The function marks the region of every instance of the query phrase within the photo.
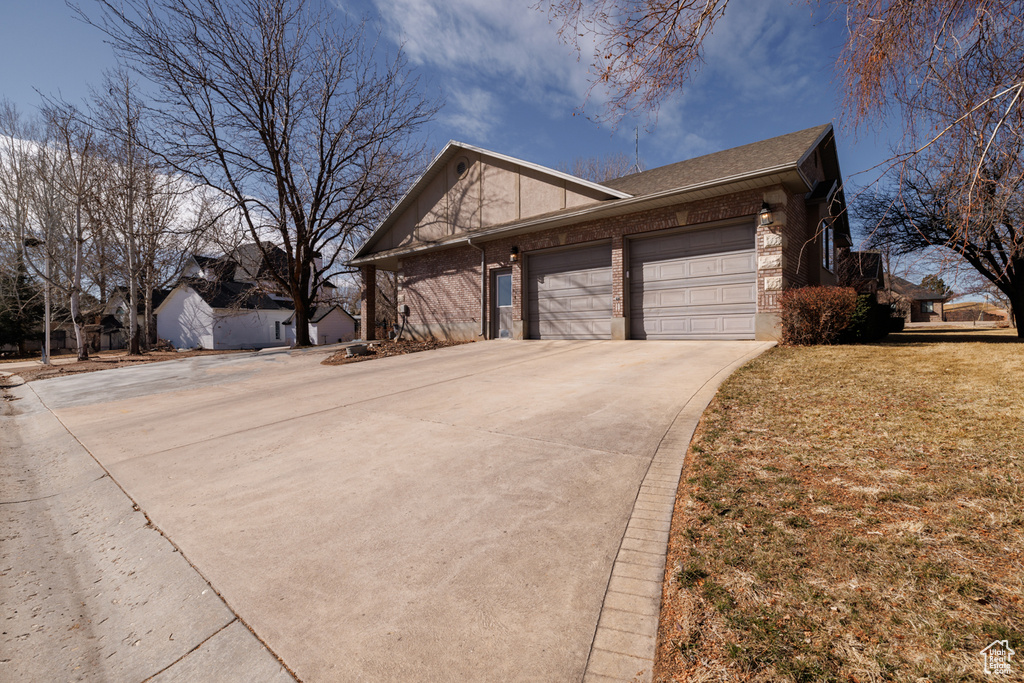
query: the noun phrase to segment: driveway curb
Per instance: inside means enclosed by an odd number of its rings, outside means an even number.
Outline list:
[[[584,675],[584,683],[604,683],[615,682],[648,683],[652,681],[669,536],[677,492],[687,449],[699,420],[720,386],[738,368],[776,345],[769,341],[720,371],[705,383],[682,408],[663,437],[640,487],[611,572]]]

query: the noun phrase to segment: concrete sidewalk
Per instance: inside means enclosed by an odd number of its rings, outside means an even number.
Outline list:
[[[157,681],[293,681],[292,677],[168,540],[152,527],[145,515],[51,413],[44,408],[28,384],[4,389],[0,408],[0,522],[0,597],[4,627],[0,640],[0,679],[7,681],[140,681],[150,679]]]

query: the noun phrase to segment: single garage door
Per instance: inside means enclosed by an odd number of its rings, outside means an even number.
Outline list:
[[[753,223],[677,233],[660,237],[637,239],[629,242],[630,264],[630,302],[631,338],[639,339],[753,339],[756,308],[756,267],[755,228]]]
[[[528,256],[528,331],[530,338],[539,339],[609,339],[611,335],[612,293],[611,252],[610,243],[595,246]]]

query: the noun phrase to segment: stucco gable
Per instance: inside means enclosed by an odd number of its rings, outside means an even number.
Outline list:
[[[629,194],[528,162],[453,141],[448,144],[357,253],[357,257],[382,251],[440,243],[509,223],[567,209],[608,200],[626,198]]]

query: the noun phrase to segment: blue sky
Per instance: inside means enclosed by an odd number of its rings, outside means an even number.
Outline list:
[[[844,37],[840,23],[798,0],[733,0],[706,47],[706,65],[685,92],[664,104],[652,129],[645,118],[621,121],[617,129],[595,123],[580,112],[588,86],[587,61],[560,43],[545,14],[530,8],[535,0],[334,0],[339,10],[357,18],[366,14],[382,32],[388,48],[403,44],[411,64],[419,71],[432,94],[441,94],[447,103],[427,132],[429,145],[439,149],[451,138],[552,167],[578,156],[598,156],[618,152],[634,155],[634,126],[640,125],[640,155],[648,168],[828,122],[836,124],[842,168],[849,183],[866,183],[870,176],[854,176],[885,159],[885,133],[853,132],[843,125],[834,65]],[[2,0],[4,20],[0,25],[0,94],[30,113],[40,100],[35,90],[77,101],[87,97],[89,85],[101,82],[103,71],[117,65],[100,32],[74,19],[62,0]],[[596,111],[601,102],[592,100],[587,111]],[[81,0],[82,8],[91,9],[91,0]]]
[[[546,15],[530,7],[538,0],[324,0],[356,20],[368,16],[370,28],[382,32],[384,48],[394,51],[400,44],[431,95],[440,95],[447,103],[425,132],[427,144],[438,151],[451,138],[553,168],[574,158],[623,153],[633,157],[635,126],[639,126],[639,150],[646,169],[829,122],[835,124],[841,165],[848,188],[847,199],[877,178],[880,170],[870,170],[888,158],[889,136],[898,141],[898,131],[877,124],[855,132],[844,122],[836,63],[845,36],[842,21],[806,0],[730,0],[726,14],[705,46],[705,65],[685,91],[664,103],[652,127],[646,117],[622,121],[617,128],[595,123],[586,114],[599,112],[600,100],[593,99],[581,114],[589,83],[587,59],[560,43]],[[37,91],[74,102],[83,100],[117,62],[100,32],[75,19],[63,0],[0,0],[0,94],[30,113],[41,102]],[[897,265],[897,271],[917,281],[937,265],[922,256]],[[94,0],[77,0],[86,11],[95,11]]]

